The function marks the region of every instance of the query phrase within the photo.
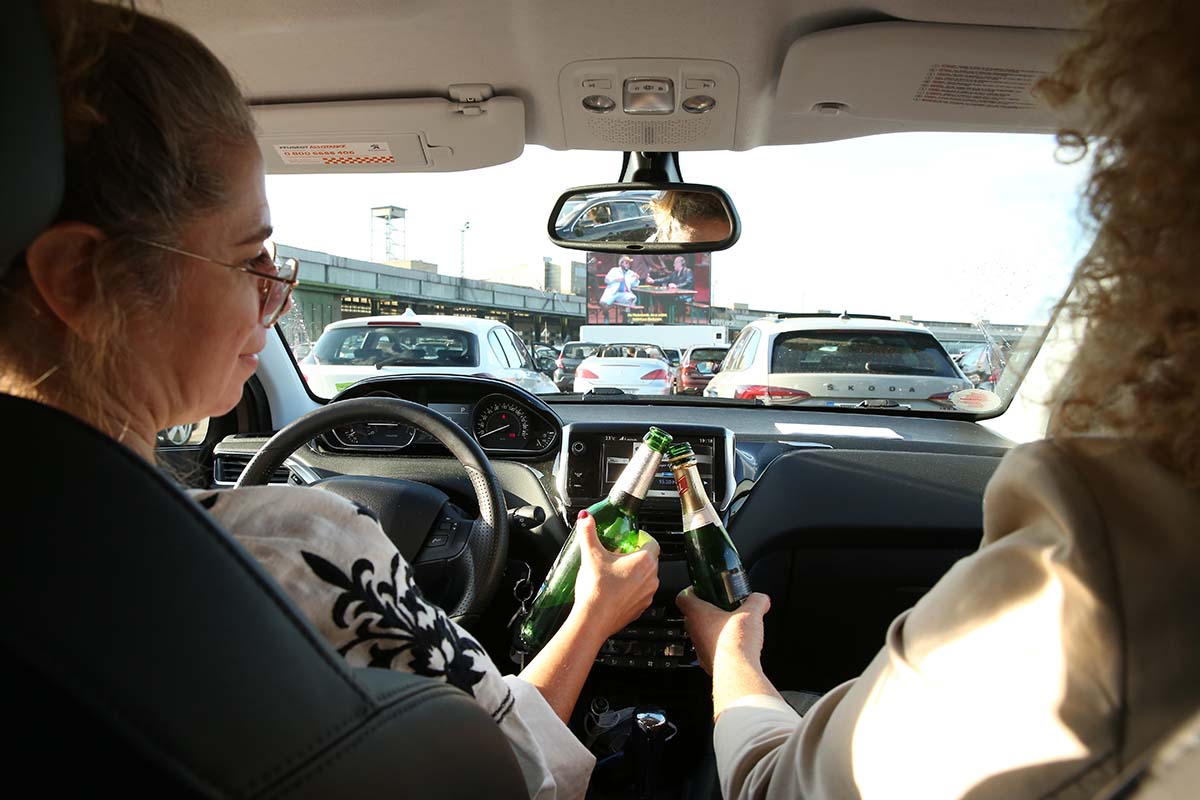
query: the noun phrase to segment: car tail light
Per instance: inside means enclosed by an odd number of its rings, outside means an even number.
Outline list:
[[[692,374],[696,374],[698,371],[695,365],[691,363],[684,364],[682,369],[683,373],[691,375]]]
[[[406,321],[404,322],[394,321],[371,321],[366,324],[369,326],[396,327],[420,327],[422,323]]]
[[[669,380],[669,376],[665,369],[658,369],[647,373],[641,377],[641,380],[646,381],[662,381]]]
[[[990,380],[994,385],[999,381],[1000,377],[1000,370],[993,370],[990,376]]]
[[[576,371],[576,376],[586,380],[598,380],[600,376],[589,369],[583,368],[578,368]]]
[[[564,369],[563,356],[559,355],[555,360],[556,366],[560,369]]]
[[[758,385],[738,386],[734,393],[734,398],[749,400],[762,399],[777,400],[781,401],[806,399],[811,397],[810,393],[804,391],[775,386]]]

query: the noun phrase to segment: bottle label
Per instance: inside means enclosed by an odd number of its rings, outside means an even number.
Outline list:
[[[692,531],[707,525],[712,524],[721,525],[719,517],[711,504],[707,503],[703,503],[698,506],[684,515],[684,531]]]
[[[624,493],[640,500],[644,499],[654,479],[660,461],[661,455],[648,446],[641,444],[637,448],[625,468],[619,476],[610,493],[610,498]]]
[[[748,579],[743,569],[730,570],[719,572],[720,579],[725,589],[726,596],[735,603],[739,603],[747,597],[751,592]]]

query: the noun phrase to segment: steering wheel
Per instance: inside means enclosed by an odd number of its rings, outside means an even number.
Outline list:
[[[447,417],[424,406],[398,398],[366,397],[336,401],[298,418],[271,437],[250,461],[237,483],[237,487],[263,485],[293,452],[315,437],[339,426],[360,422],[390,422],[415,427],[432,435],[459,461],[469,477],[478,502],[479,518],[470,518],[452,504],[446,494],[428,484],[408,480],[362,476],[340,476],[324,479],[311,486],[335,493],[375,511],[384,530],[413,569],[414,577],[433,600],[457,597],[457,601],[440,603],[455,621],[466,626],[488,606],[499,585],[505,566],[509,542],[508,521],[502,486],[490,462],[476,441]]]

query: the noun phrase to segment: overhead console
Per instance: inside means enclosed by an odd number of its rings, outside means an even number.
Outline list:
[[[610,59],[578,61],[566,65],[558,75],[566,146],[571,149],[630,151],[660,151],[733,149],[737,116],[739,85],[737,72],[729,63],[713,60],[657,59]]]

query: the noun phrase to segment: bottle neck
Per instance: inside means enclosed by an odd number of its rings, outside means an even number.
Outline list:
[[[611,503],[628,511],[635,512],[639,508],[647,493],[661,462],[661,454],[644,444],[638,446],[627,465],[618,478],[608,496]]]
[[[693,530],[714,523],[719,524],[719,516],[705,492],[702,480],[697,467],[693,461],[689,465],[673,468],[681,503],[684,527],[685,532]]]

